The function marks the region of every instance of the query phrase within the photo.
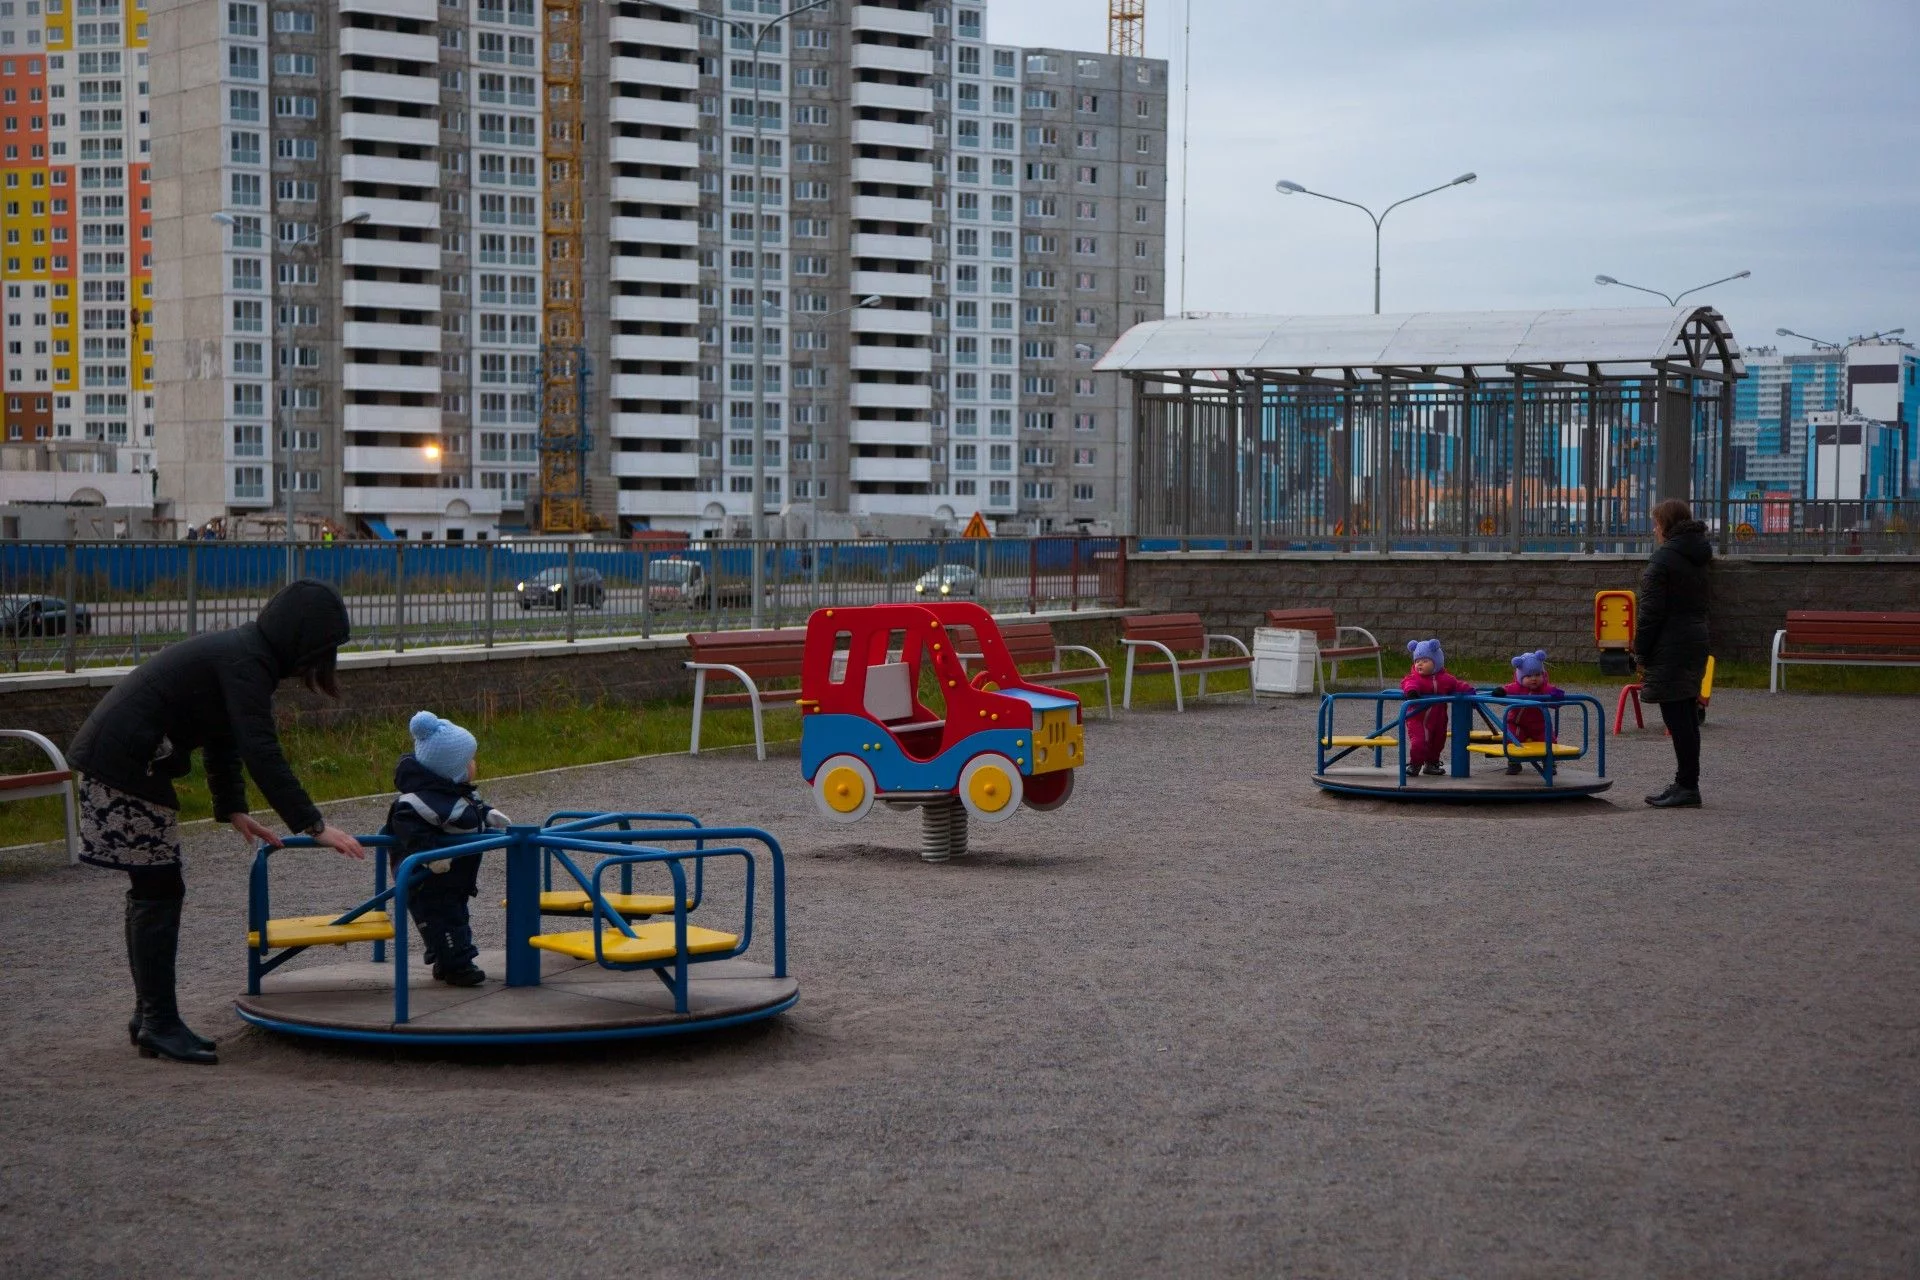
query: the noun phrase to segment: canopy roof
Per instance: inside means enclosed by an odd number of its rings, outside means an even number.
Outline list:
[[[1416,313],[1385,315],[1165,319],[1138,324],[1122,336],[1095,367],[1100,370],[1170,380],[1214,380],[1240,372],[1276,381],[1371,380],[1379,377],[1456,379],[1523,375],[1581,380],[1643,376],[1657,371],[1724,382],[1744,376],[1741,353],[1723,317],[1711,306],[1670,308]]]

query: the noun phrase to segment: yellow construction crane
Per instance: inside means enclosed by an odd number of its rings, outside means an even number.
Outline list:
[[[581,171],[582,115],[580,61],[582,49],[581,0],[545,0],[547,64],[546,203],[543,219],[546,281],[544,348],[541,361],[540,483],[539,530],[550,535],[586,533],[595,523],[590,513],[585,472],[586,434],[586,354],[583,315],[584,215]]]
[[[1109,0],[1109,53],[1129,57],[1143,57],[1144,53],[1145,0]]]

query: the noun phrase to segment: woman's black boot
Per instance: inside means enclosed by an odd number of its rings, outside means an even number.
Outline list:
[[[176,1001],[175,964],[182,905],[181,899],[129,899],[129,932],[139,1000],[140,1027],[136,1040],[143,1057],[166,1057],[176,1061],[205,1065],[217,1064],[217,1055],[180,1020]]]
[[[139,990],[140,985],[138,963],[133,940],[134,897],[130,890],[126,897],[125,926],[126,944],[130,969],[136,990],[136,1002],[128,1024],[129,1040],[131,1045],[138,1047],[142,1018]],[[217,1046],[214,1040],[193,1034],[201,1049],[212,1051]]]

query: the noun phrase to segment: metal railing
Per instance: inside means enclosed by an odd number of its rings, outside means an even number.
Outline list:
[[[482,645],[745,628],[752,617],[752,574],[756,543],[712,540],[672,549],[591,540],[518,540],[489,543],[0,542],[0,673],[134,664],[170,642],[248,622],[287,580],[307,576],[335,584],[347,601],[355,632],[347,648],[397,650],[429,646]],[[766,541],[756,545],[763,562],[763,626],[801,626],[812,609],[931,598],[974,599],[997,613],[1118,606],[1125,598],[1125,550],[1119,538],[1044,537],[1031,539]]]

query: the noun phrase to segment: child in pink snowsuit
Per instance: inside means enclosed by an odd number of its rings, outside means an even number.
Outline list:
[[[1447,740],[1450,707],[1443,703],[1422,707],[1409,715],[1406,722],[1408,775],[1421,772],[1431,776],[1444,776],[1447,770],[1439,763]],[[1476,691],[1473,685],[1446,672],[1444,653],[1440,642],[1436,639],[1408,642],[1407,648],[1412,657],[1412,669],[1400,686],[1407,699],[1440,695],[1469,694]]]
[[[1545,661],[1548,652],[1543,649],[1512,657],[1511,663],[1515,670],[1515,679],[1501,690],[1504,695],[1558,702],[1566,697],[1565,691],[1550,684]],[[1509,709],[1504,718],[1508,734],[1518,743],[1550,741],[1548,716],[1543,708],[1514,707]],[[1522,761],[1510,760],[1507,766],[1508,774],[1520,774],[1523,770]]]

